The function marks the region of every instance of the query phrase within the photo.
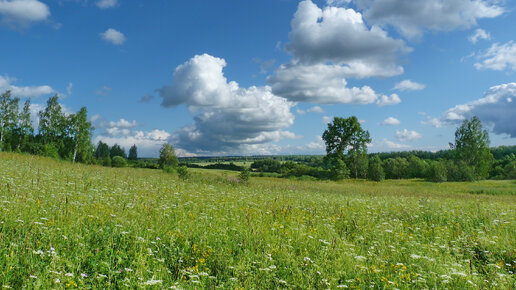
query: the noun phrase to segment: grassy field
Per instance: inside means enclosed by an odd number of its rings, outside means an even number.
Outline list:
[[[512,181],[489,181],[473,183],[450,183],[436,184],[413,180],[376,183],[364,181],[322,182],[253,177],[248,184],[238,184],[234,176],[239,173],[197,169],[188,180],[182,181],[175,175],[156,170],[136,169],[117,169],[72,164],[31,156],[0,153],[0,285],[5,288],[62,288],[69,287],[92,288],[212,288],[216,287],[273,288],[397,288],[510,289],[516,286],[516,184]]]

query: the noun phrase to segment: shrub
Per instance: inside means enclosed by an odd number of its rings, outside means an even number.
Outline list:
[[[127,162],[126,159],[120,156],[114,156],[111,162],[111,163],[113,167],[125,167],[127,166]]]
[[[378,156],[374,156],[369,162],[368,173],[368,179],[371,180],[379,182],[385,179],[385,175],[380,158]]]
[[[244,167],[238,177],[239,181],[245,183],[249,181],[250,173],[250,172],[249,168],[245,167]]]
[[[447,181],[447,172],[446,167],[443,161],[436,161],[431,164],[431,165],[429,169],[427,178],[429,181],[438,182],[443,182]]]
[[[187,167],[185,166],[179,166],[177,169],[178,176],[183,180],[187,179],[189,176],[189,172]]]
[[[41,155],[45,156],[46,157],[50,157],[55,159],[59,159],[59,154],[58,150],[54,145],[50,144],[43,145]]]

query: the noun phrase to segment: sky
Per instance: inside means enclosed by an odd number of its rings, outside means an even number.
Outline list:
[[[135,144],[141,157],[156,157],[163,142],[173,144],[179,156],[307,154],[325,154],[325,147],[321,135],[333,118],[356,116],[372,138],[368,152],[447,149],[456,129],[465,119],[478,116],[490,133],[491,146],[516,145],[516,33],[516,1],[502,0],[263,0],[258,1],[224,0],[175,1],[165,0],[0,0],[0,92],[8,90],[23,100],[31,99],[33,113],[43,109],[49,96],[57,94],[66,113],[73,113],[86,105],[90,121],[95,127],[93,142],[117,143],[126,149]]]

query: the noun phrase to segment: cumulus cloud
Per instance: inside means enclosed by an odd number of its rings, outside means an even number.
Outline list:
[[[101,0],[96,2],[97,7],[99,7],[101,9],[105,9],[112,8],[116,7],[117,3],[117,0]]]
[[[421,139],[423,136],[419,133],[415,131],[410,131],[406,129],[402,130],[404,131],[396,131],[396,138],[400,141],[413,141],[419,139]]]
[[[126,39],[125,35],[119,31],[112,28],[110,28],[105,31],[106,32],[100,33],[101,38],[106,41],[111,43],[114,45],[121,45],[125,43]]]
[[[516,43],[512,41],[502,45],[497,43],[493,44],[485,53],[479,56],[482,61],[474,64],[477,69],[489,69],[496,70],[500,71],[506,69],[510,69],[516,72]]]
[[[323,113],[325,112],[324,109],[319,106],[314,106],[310,108],[306,111],[308,112],[312,112]]]
[[[293,124],[294,116],[290,111],[293,104],[284,99],[273,94],[269,86],[242,88],[236,82],[227,80],[223,73],[223,69],[226,65],[226,60],[206,54],[195,56],[175,69],[174,78],[171,84],[158,89],[164,107],[171,107],[185,104],[194,115],[194,124],[186,126],[177,131],[170,140],[179,147],[195,154],[223,154],[248,153],[251,149],[264,152],[271,148],[267,143],[287,138],[296,138],[295,134],[283,130]]]
[[[0,14],[2,17],[2,22],[3,22],[11,26],[24,28],[35,22],[40,22],[48,19],[50,15],[50,10],[47,5],[40,1],[36,0],[0,0]]]
[[[474,44],[475,44],[480,40],[490,40],[491,38],[490,33],[489,33],[482,29],[476,29],[475,33],[469,37],[469,41]]]
[[[71,82],[69,82],[68,87],[67,85],[66,90],[68,95],[72,95],[73,91],[73,83]]]
[[[400,150],[405,150],[411,147],[409,145],[394,142],[384,138],[384,139],[377,141],[373,141],[373,142],[370,147],[375,149],[375,151],[384,151],[389,150],[393,151]]]
[[[393,117],[389,117],[386,119],[382,122],[381,121],[381,125],[386,125],[390,126],[399,125],[401,122],[397,119]]]
[[[273,75],[267,78],[267,82],[272,88],[273,93],[293,101],[298,101],[329,104],[340,103],[366,104],[375,102],[378,97],[374,90],[368,86],[358,87],[347,87],[347,78],[365,78],[375,76],[388,77],[403,73],[403,67],[397,64],[399,56],[411,51],[403,41],[388,37],[387,32],[376,26],[368,27],[364,22],[360,13],[350,9],[332,6],[328,6],[321,9],[310,0],[306,0],[299,3],[298,8],[291,23],[290,41],[286,46],[287,51],[292,54],[292,62],[280,66]]]
[[[0,93],[5,91],[10,90],[13,96],[19,97],[36,98],[45,95],[51,94],[57,92],[53,88],[47,85],[39,86],[16,86],[11,83],[17,81],[12,78],[0,76]]]
[[[395,90],[404,91],[412,91],[423,90],[426,86],[427,85],[417,83],[410,80],[403,80],[402,82],[396,83],[393,89]]]
[[[151,101],[154,97],[155,96],[149,95],[145,95],[141,97],[139,101],[141,103],[146,103]]]
[[[113,122],[115,121],[110,121],[108,125],[109,127],[126,128],[133,128],[137,126],[139,126],[138,125],[135,119],[131,122],[128,121],[123,118],[122,117],[119,121]]]
[[[142,157],[155,157],[158,155],[159,149],[162,145],[168,141],[170,134],[163,130],[155,129],[151,131],[136,131],[125,129],[121,129],[117,130],[110,130],[109,133],[100,135],[94,138],[94,143],[96,144],[100,141],[112,146],[116,143],[127,150],[133,145],[136,145],[138,150],[138,155]]]
[[[444,31],[449,31],[457,29],[466,29],[476,25],[478,19],[487,18],[493,18],[502,15],[505,11],[503,7],[498,5],[501,1],[479,0],[379,0],[356,0],[354,1],[359,9],[363,10],[364,16],[369,22],[382,25],[391,25],[407,38],[414,39],[420,38],[425,30]]]
[[[460,124],[464,120],[476,115],[486,125],[492,128],[492,132],[496,134],[506,134],[512,137],[516,137],[516,109],[516,83],[513,82],[492,87],[488,90],[483,98],[464,104],[458,105],[448,110],[440,118],[431,118],[427,121],[422,123],[438,127]]]
[[[137,120],[129,121],[123,118],[117,121],[107,121],[100,115],[96,114],[96,115],[91,116],[89,120],[100,133],[94,139],[94,145],[101,141],[111,146],[115,144],[119,145],[127,150],[133,145],[136,145],[138,149],[138,155],[141,157],[157,157],[160,147],[169,140],[171,134],[163,130],[155,129],[149,131],[135,130],[134,128],[138,126]]]
[[[382,106],[395,105],[401,103],[401,100],[397,94],[391,94],[390,96],[384,95],[381,96],[376,102],[377,105],[381,107]]]
[[[335,65],[323,65],[325,64],[307,66],[287,64],[280,67],[273,76],[268,77],[267,82],[271,85],[272,91],[275,94],[296,102],[306,102],[326,104],[346,103],[349,104],[366,104],[375,102],[378,97],[375,91],[369,86],[347,88],[347,83],[346,78],[349,68]]]

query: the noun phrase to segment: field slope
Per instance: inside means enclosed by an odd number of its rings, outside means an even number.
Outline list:
[[[216,287],[275,288],[405,288],[504,289],[516,287],[516,183],[508,181],[434,184],[421,181],[390,181],[375,183],[363,181],[322,182],[253,177],[248,185],[235,183],[230,172],[198,170],[186,181],[158,170],[118,169],[71,164],[32,156],[0,153],[0,286],[16,288],[137,288],[212,288]]]

